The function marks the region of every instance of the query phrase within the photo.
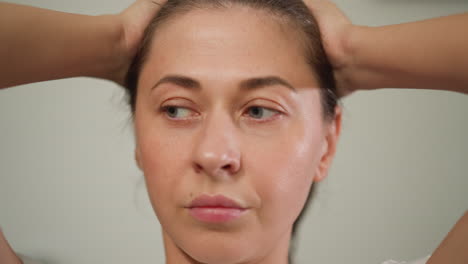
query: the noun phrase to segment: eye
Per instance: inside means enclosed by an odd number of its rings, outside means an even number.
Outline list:
[[[258,106],[252,106],[247,109],[247,114],[254,119],[265,120],[271,119],[273,117],[281,113],[282,112],[278,111],[269,108]]]
[[[193,111],[187,108],[175,106],[172,106],[168,105],[170,106],[165,106],[161,107],[161,112],[163,112],[169,117],[172,119],[185,119],[189,118]]]

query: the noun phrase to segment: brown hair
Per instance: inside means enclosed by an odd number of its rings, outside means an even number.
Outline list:
[[[321,88],[321,99],[323,116],[325,120],[332,120],[335,115],[335,108],[338,102],[336,94],[336,87],[332,67],[326,55],[322,44],[321,37],[318,25],[314,17],[302,0],[168,0],[151,22],[146,31],[142,44],[133,61],[126,77],[125,85],[132,113],[135,111],[139,75],[149,53],[153,37],[158,28],[161,24],[166,23],[171,19],[195,9],[227,9],[235,5],[249,7],[253,9],[265,11],[272,15],[272,17],[281,19],[292,26],[300,32],[303,37],[297,40],[304,42],[305,51],[304,56],[308,64],[311,68],[311,74],[314,74]],[[293,240],[289,251],[294,250],[294,239],[297,228],[309,204],[314,192],[314,183],[312,185],[304,207],[293,225],[292,234]],[[290,251],[289,260],[292,263],[291,257],[292,255]]]
[[[235,4],[252,8],[266,11],[277,17],[283,18],[292,23],[304,36],[303,40],[306,46],[305,57],[320,85],[322,93],[322,107],[325,119],[334,117],[335,106],[337,105],[336,86],[331,65],[326,55],[322,45],[320,33],[316,20],[302,0],[168,0],[151,22],[146,30],[142,44],[133,61],[125,79],[125,88],[128,94],[129,102],[133,114],[135,108],[137,93],[137,86],[140,72],[147,58],[155,32],[160,25],[179,15],[186,13],[194,9],[200,9],[215,8],[217,9],[228,8]]]

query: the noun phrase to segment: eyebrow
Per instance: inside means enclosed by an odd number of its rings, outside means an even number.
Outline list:
[[[239,86],[241,91],[249,91],[270,86],[279,85],[287,88],[294,92],[297,92],[296,88],[289,83],[285,80],[277,76],[268,76],[264,77],[260,77],[252,78],[242,81]],[[171,83],[186,89],[197,90],[201,90],[201,84],[196,80],[189,77],[184,76],[180,75],[167,75],[157,82],[150,90],[153,90],[163,83]]]

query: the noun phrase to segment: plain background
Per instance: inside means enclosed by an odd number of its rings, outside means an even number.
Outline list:
[[[130,117],[122,89],[110,82],[85,77],[26,85],[0,92],[0,225],[15,250],[51,264],[136,263],[163,263],[164,255],[159,225],[148,201],[141,174],[135,165],[133,153],[134,143]],[[327,180],[320,184],[316,198],[300,230],[297,263],[323,263],[327,264],[364,263],[376,264],[388,259],[410,260],[430,254],[468,207],[468,99],[466,95],[440,91],[387,89],[377,91],[357,93],[344,100],[344,123],[337,156]],[[337,4],[358,24],[375,26],[405,22],[468,11],[468,0],[336,0]],[[18,0],[13,2],[70,12],[93,15],[118,12],[131,4],[131,0],[41,0]],[[460,34],[467,34],[468,25],[460,25]]]

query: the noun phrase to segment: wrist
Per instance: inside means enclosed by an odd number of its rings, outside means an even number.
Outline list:
[[[360,48],[368,33],[369,27],[366,26],[350,25],[346,31],[345,30],[342,46],[342,53],[341,51],[338,67],[335,68],[337,85],[344,88],[348,94],[349,93],[365,88],[365,85],[359,82],[360,65],[358,60],[359,56]]]
[[[128,54],[126,45],[124,28],[120,18],[118,15],[102,15],[95,18],[99,20],[98,25],[101,25],[103,30],[103,40],[104,45],[103,56],[101,59],[102,68],[96,73],[95,77],[105,79],[121,84],[122,84],[128,65],[128,61],[131,59]]]

